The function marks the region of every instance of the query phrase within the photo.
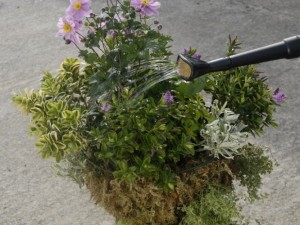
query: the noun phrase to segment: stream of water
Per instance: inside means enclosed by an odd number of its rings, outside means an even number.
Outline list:
[[[163,71],[159,71],[156,73],[151,75],[151,77],[141,84],[136,88],[136,91],[133,97],[135,98],[139,96],[144,93],[152,87],[159,83],[164,81],[178,76],[177,71],[176,69],[169,69],[169,70],[162,72]]]
[[[176,65],[169,60],[153,59],[155,60],[142,61],[134,65],[129,66],[127,69],[127,73],[124,78],[124,76],[119,77],[118,73],[113,72],[108,76],[107,80],[100,84],[99,89],[99,94],[102,98],[106,98],[106,96],[110,94],[109,90],[113,90],[117,84],[112,80],[120,80],[122,85],[123,86],[135,89],[134,93],[132,96],[132,103],[140,96],[145,93],[151,88],[152,88],[159,83],[173,78],[179,76],[176,67]]]
[[[133,79],[128,79],[128,82],[132,85],[137,84],[137,86],[135,86],[135,93],[133,96],[134,99],[141,95],[151,88],[157,84],[166,80],[168,80],[178,76],[177,70],[175,65],[166,60],[152,60],[150,61],[146,61],[131,69],[129,74],[132,76],[134,74],[138,76],[137,78]],[[144,75],[142,74],[147,70],[151,70],[152,72],[148,74]],[[140,73],[142,75],[139,77]]]

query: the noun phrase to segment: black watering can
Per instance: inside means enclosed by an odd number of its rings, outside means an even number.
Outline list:
[[[177,61],[177,70],[179,74],[183,79],[188,80],[192,80],[197,77],[201,76],[207,73],[227,70],[231,68],[248,65],[260,63],[274,60],[283,59],[290,59],[300,57],[300,35],[297,36],[289,37],[280,42],[252,50],[242,53],[227,57],[221,58],[207,62],[189,57],[185,55],[179,54]]]

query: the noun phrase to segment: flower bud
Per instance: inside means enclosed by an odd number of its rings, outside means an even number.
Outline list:
[[[132,34],[132,30],[130,29],[126,29],[124,32],[125,35],[128,35]]]
[[[184,48],[184,53],[182,54],[187,55],[190,51],[190,49],[188,48]]]
[[[84,24],[85,27],[88,27],[90,25],[88,21],[85,21]]]
[[[137,30],[136,33],[137,37],[138,36],[143,34],[143,31],[141,30]]]
[[[71,43],[71,40],[67,39],[65,39],[65,44],[67,44],[67,45]]]
[[[96,15],[94,13],[90,13],[90,18],[95,18]]]

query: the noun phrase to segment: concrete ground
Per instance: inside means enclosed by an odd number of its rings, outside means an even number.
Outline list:
[[[114,225],[114,218],[92,203],[88,192],[70,181],[57,176],[50,168],[52,162],[43,160],[36,153],[33,139],[28,137],[27,132],[29,124],[28,117],[21,115],[11,101],[11,95],[25,88],[38,88],[42,71],[47,70],[55,72],[64,58],[77,56],[76,49],[66,45],[59,39],[55,38],[57,19],[62,16],[69,0],[0,0],[0,155],[0,225]],[[235,0],[163,0],[159,20],[163,25],[163,31],[173,36],[173,48],[175,55],[185,47],[192,46],[200,51],[204,60],[208,60],[223,56],[228,35],[237,35],[243,44],[243,51],[269,44],[300,33],[300,0]],[[274,156],[280,164],[271,175],[265,177],[262,190],[269,193],[269,199],[244,206],[245,213],[253,218],[259,218],[262,225],[300,225],[300,137],[300,119],[299,115],[300,103],[300,59],[284,60],[262,64],[257,67],[269,80],[269,86],[273,88],[279,87],[287,94],[288,102],[279,108],[276,117],[280,124],[279,129],[269,129],[257,142],[271,146]],[[106,1],[94,1],[93,9],[96,13]]]

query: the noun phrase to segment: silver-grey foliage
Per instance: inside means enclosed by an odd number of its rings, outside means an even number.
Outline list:
[[[220,155],[226,158],[230,158],[233,159],[234,155],[239,154],[239,149],[246,144],[248,133],[242,131],[246,126],[242,123],[238,121],[239,115],[234,113],[230,109],[226,108],[226,102],[220,109],[217,100],[215,100],[212,106],[212,115],[217,119],[212,122],[206,125],[205,129],[201,129],[201,134],[204,139],[203,146],[203,150],[211,151],[210,152],[215,158],[219,158]]]

